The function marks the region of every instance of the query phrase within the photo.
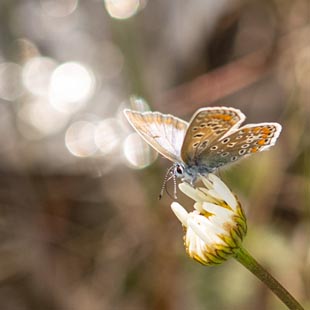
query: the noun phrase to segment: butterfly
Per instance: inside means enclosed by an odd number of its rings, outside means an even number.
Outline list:
[[[125,109],[124,114],[131,125],[141,137],[159,153],[168,159],[173,162],[173,166],[167,171],[175,177],[179,177],[193,185],[196,181],[199,175],[207,175],[222,166],[231,163],[255,153],[266,150],[275,144],[282,128],[280,124],[273,122],[250,124],[240,127],[245,119],[245,115],[240,110],[229,107],[207,107],[197,110],[192,117],[189,123],[170,114],[163,114],[159,112],[141,112]]]

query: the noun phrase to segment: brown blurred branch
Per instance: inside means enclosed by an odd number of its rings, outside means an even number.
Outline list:
[[[205,104],[209,104],[240,90],[254,83],[267,74],[270,70],[270,64],[265,62],[266,54],[266,48],[262,51],[254,52],[244,57],[226,65],[208,73],[200,76],[190,82],[177,87],[169,91],[159,98],[155,105],[156,109],[171,113],[178,109],[181,115],[189,113]]]
[[[211,105],[215,102],[241,90],[264,78],[267,74],[271,73],[279,58],[285,53],[290,53],[295,52],[306,46],[308,42],[310,27],[302,27],[281,37],[270,47],[265,47],[257,51],[251,53],[239,59],[221,67],[198,77],[192,81],[179,86],[165,93],[155,100],[154,108],[164,112],[173,113],[177,110],[179,115],[184,115],[192,112],[203,105]]]

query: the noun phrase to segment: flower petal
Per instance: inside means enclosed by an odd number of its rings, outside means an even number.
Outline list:
[[[233,212],[230,210],[214,203],[204,202],[202,208],[206,211],[212,213],[217,217],[219,217],[224,221],[230,221],[231,219],[231,215],[233,215]]]
[[[206,243],[210,245],[217,243],[221,244],[223,243],[222,239],[218,237],[218,234],[225,233],[225,232],[222,228],[214,226],[211,222],[207,221],[203,221],[203,223],[197,221],[197,217],[192,219],[192,217],[188,219],[188,227],[190,227],[196,235]]]
[[[208,175],[214,186],[214,189],[218,194],[221,198],[223,200],[232,208],[235,210],[236,210],[238,203],[235,197],[230,190],[222,180],[213,174],[210,174]]]
[[[198,190],[199,189],[194,188],[189,184],[186,182],[184,182],[179,184],[179,187],[182,192],[189,197],[198,202],[201,201],[201,202],[205,200],[206,199],[205,194]]]
[[[173,212],[174,212],[176,216],[182,224],[183,226],[187,227],[188,214],[186,210],[178,203],[177,202],[173,202],[171,205],[171,208]]]

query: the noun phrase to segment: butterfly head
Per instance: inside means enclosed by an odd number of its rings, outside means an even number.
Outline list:
[[[193,166],[190,167],[183,163],[175,163],[172,168],[173,169],[173,173],[175,177],[180,178],[183,180],[181,181],[185,181],[191,184],[192,185],[194,185],[199,173],[198,168],[199,167]]]
[[[175,176],[179,178],[183,178],[184,176],[185,171],[185,167],[184,164],[180,163],[175,163],[173,167],[173,172]]]
[[[165,189],[169,196],[175,199],[177,199],[177,194],[176,196],[177,191],[177,187],[176,178],[180,178],[187,181],[192,184],[193,184],[193,177],[187,174],[186,171],[186,167],[184,163],[177,163],[179,162],[175,163],[168,169],[166,174],[164,180],[159,196],[160,200],[163,195]],[[173,180],[174,186],[174,197],[171,196],[167,190],[166,184],[171,179]]]

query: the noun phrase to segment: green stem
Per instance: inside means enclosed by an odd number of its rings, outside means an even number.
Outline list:
[[[243,248],[240,248],[235,254],[235,259],[243,265],[257,277],[274,292],[274,293],[289,309],[293,310],[305,310],[292,295],[274,278]]]

